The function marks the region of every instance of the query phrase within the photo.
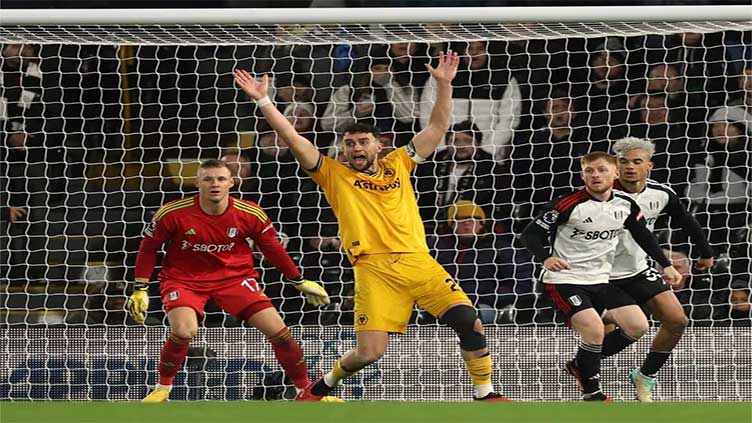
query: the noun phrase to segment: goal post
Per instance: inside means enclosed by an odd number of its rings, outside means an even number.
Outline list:
[[[237,169],[239,178],[232,194],[258,202],[275,222],[283,242],[307,278],[323,282],[334,302],[323,310],[309,307],[260,256],[256,257],[267,293],[300,340],[313,375],[329,369],[337,357],[355,344],[352,324],[353,270],[340,250],[336,221],[327,202],[272,133],[253,104],[234,85],[231,72],[237,68],[271,76],[275,104],[324,155],[339,156],[338,132],[350,122],[365,120],[379,127],[386,148],[403,146],[424,124],[432,106],[433,87],[424,65],[449,46],[463,58],[454,90],[452,132],[432,158],[417,167],[413,181],[432,252],[474,300],[485,325],[495,366],[494,383],[515,400],[571,400],[578,397],[575,381],[560,369],[576,350],[576,338],[539,290],[536,264],[515,238],[520,229],[551,196],[580,185],[575,163],[584,152],[609,148],[625,135],[651,139],[658,148],[653,178],[674,188],[701,222],[717,255],[717,264],[707,275],[690,271],[696,252],[682,230],[660,220],[656,233],[678,263],[689,264],[683,286],[676,292],[692,324],[659,377],[659,401],[752,401],[752,339],[747,330],[751,269],[752,185],[747,174],[752,126],[752,11],[746,6],[274,9],[124,9],[0,10],[0,97],[2,206],[26,209],[26,218],[0,220],[0,400],[139,400],[156,381],[157,358],[167,325],[157,290],[151,289],[152,306],[145,329],[129,320],[123,308],[142,229],[162,203],[194,193],[193,181],[199,160],[226,157]],[[279,368],[262,336],[210,304],[187,364],[177,380],[172,399],[197,400],[284,399],[294,392],[279,379]],[[469,399],[471,388],[454,335],[416,309],[407,334],[394,339],[385,357],[344,384],[344,399],[450,401]],[[603,364],[603,390],[618,400],[635,398],[627,373],[645,358],[656,324],[644,339]],[[453,221],[471,217],[483,221],[483,235],[469,244],[458,243]],[[457,143],[464,136],[473,153],[463,156]],[[478,207],[460,207],[458,200],[473,201]]]

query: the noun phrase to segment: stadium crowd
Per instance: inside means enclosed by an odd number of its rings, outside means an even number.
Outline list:
[[[581,185],[578,158],[591,151],[611,151],[612,143],[624,137],[645,138],[656,145],[651,179],[670,185],[705,229],[717,261],[709,272],[696,271],[692,261],[698,257],[683,231],[661,218],[655,231],[684,280],[674,288],[692,325],[749,325],[752,281],[752,33],[729,32],[513,41],[477,41],[427,44],[408,42],[377,45],[138,46],[8,45],[2,46],[2,141],[0,161],[4,165],[2,217],[4,308],[25,312],[22,320],[6,315],[6,323],[133,324],[121,310],[144,226],[162,203],[196,193],[191,177],[198,159],[223,158],[236,171],[233,195],[258,203],[275,223],[283,244],[308,279],[322,282],[334,302],[321,310],[307,304],[270,264],[257,257],[266,292],[289,324],[352,324],[353,271],[341,248],[335,216],[320,192],[248,99],[233,86],[232,68],[273,75],[271,97],[296,130],[330,158],[341,159],[342,144],[335,134],[353,122],[366,122],[380,129],[384,154],[407,143],[428,121],[435,91],[425,65],[447,47],[461,53],[460,69],[453,83],[453,124],[438,151],[416,170],[413,181],[431,252],[475,302],[483,323],[551,324],[562,320],[541,294],[537,276],[540,267],[520,244],[518,236],[546,202]],[[231,326],[243,323],[210,307],[204,325]],[[163,325],[160,301],[153,301],[147,324]],[[34,318],[34,309],[68,309],[58,318]],[[415,311],[414,323],[433,324],[431,317]]]

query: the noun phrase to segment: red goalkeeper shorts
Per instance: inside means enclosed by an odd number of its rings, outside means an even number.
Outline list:
[[[193,309],[199,317],[203,317],[205,305],[209,299],[213,300],[220,308],[237,318],[244,321],[261,310],[274,307],[271,301],[264,293],[260,286],[254,278],[246,278],[212,282],[195,282],[172,280],[164,280],[160,282],[160,291],[163,303],[167,312],[178,307],[188,307]]]

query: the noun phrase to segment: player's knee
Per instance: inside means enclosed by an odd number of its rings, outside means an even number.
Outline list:
[[[669,314],[665,315],[661,322],[661,326],[670,331],[671,333],[682,334],[685,330],[689,323],[689,320],[683,312],[679,313]]]
[[[622,331],[628,336],[634,339],[638,339],[645,335],[649,329],[649,325],[647,319],[643,317],[642,319],[635,319],[625,324],[621,327]]]
[[[481,323],[477,317],[477,312],[473,307],[465,305],[457,306],[450,309],[441,317],[440,322],[446,324],[456,332],[459,338],[461,349],[467,351],[476,351],[485,348],[487,346]]]
[[[190,325],[176,325],[171,328],[171,333],[173,337],[180,341],[184,343],[188,343],[197,335],[198,329],[196,326]]]
[[[577,330],[581,337],[583,342],[593,345],[598,345],[602,344],[605,334],[605,328],[602,322],[594,321],[587,324],[582,324],[577,327]]]

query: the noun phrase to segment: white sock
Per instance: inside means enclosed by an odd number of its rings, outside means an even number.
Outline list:
[[[330,372],[325,375],[323,379],[326,385],[333,388],[334,387],[338,386],[341,382],[341,380],[336,378],[335,377],[332,372]]]
[[[489,394],[490,393],[494,392],[494,389],[492,384],[485,384],[481,385],[474,385],[474,394],[476,398],[482,398]]]
[[[155,389],[159,388],[169,391],[167,392],[171,392],[171,390],[173,386],[171,385],[165,385],[157,384],[155,388]]]

